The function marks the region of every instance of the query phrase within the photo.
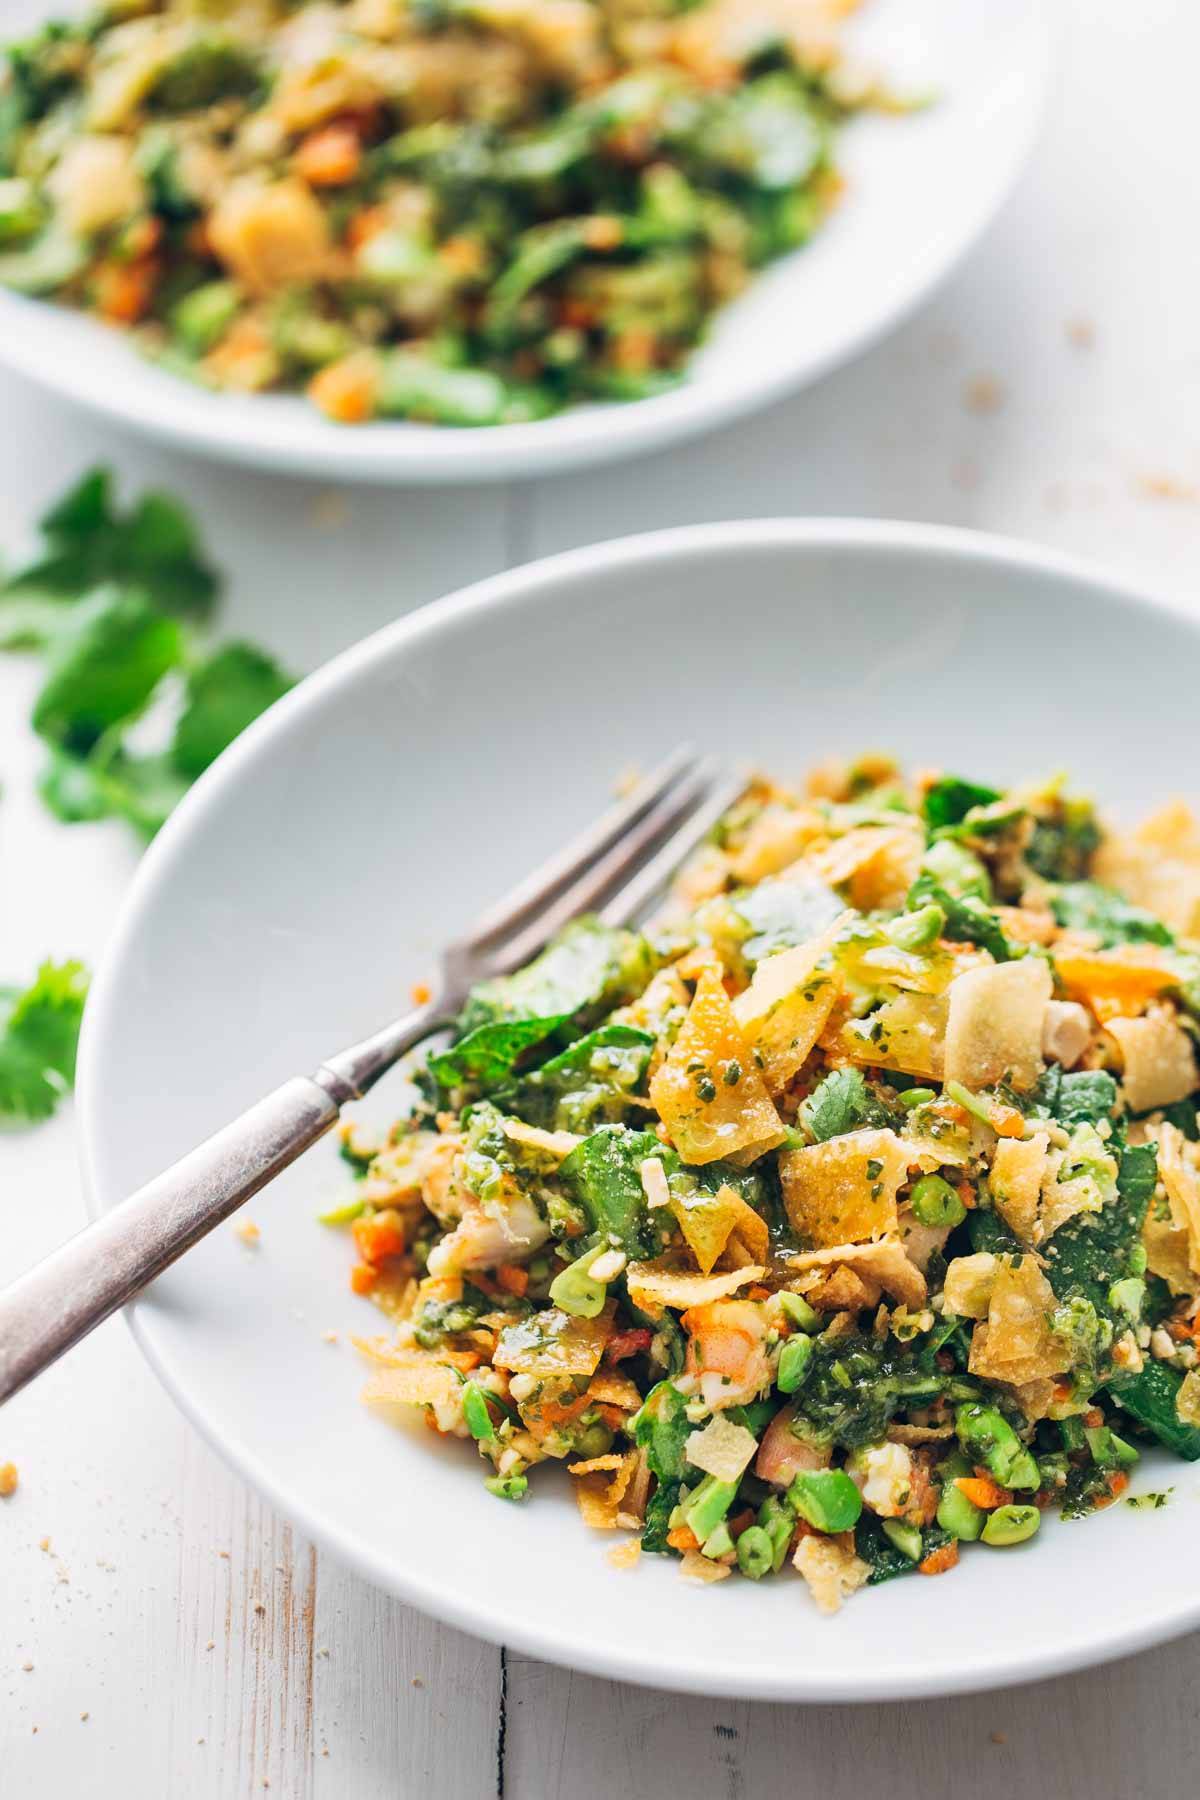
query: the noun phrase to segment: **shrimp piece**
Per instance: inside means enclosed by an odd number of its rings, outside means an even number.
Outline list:
[[[427,1265],[430,1273],[439,1276],[527,1261],[549,1238],[551,1232],[530,1200],[520,1193],[505,1197],[504,1205],[490,1212],[470,1196],[455,1229],[431,1250]]]
[[[743,1300],[723,1300],[688,1309],[681,1322],[689,1336],[686,1367],[688,1373],[697,1377],[700,1393],[713,1411],[749,1401],[769,1384],[770,1372],[764,1346],[768,1326],[760,1304]]]
[[[445,1226],[454,1226],[463,1217],[465,1194],[455,1179],[455,1165],[464,1143],[463,1136],[457,1134],[442,1136],[423,1156],[421,1190],[425,1206]]]
[[[794,1403],[789,1402],[778,1411],[764,1434],[754,1466],[754,1472],[759,1478],[776,1486],[786,1488],[797,1473],[811,1471],[827,1467],[830,1461],[830,1450],[816,1445],[794,1435],[791,1428],[795,1413]]]

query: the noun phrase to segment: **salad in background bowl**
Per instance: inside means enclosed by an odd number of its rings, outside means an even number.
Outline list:
[[[188,0],[123,0],[64,21],[40,4],[0,61],[0,345],[12,363],[104,409],[214,452],[285,466],[426,479],[509,474],[621,454],[718,422],[819,371],[899,315],[959,255],[993,210],[1028,144],[1044,80],[1045,42],[1033,0],[994,20],[980,0],[951,17],[931,0],[837,0],[551,0],[550,5],[462,0],[309,0],[298,8],[261,0],[198,9]],[[937,102],[900,120],[894,95],[929,95]]]

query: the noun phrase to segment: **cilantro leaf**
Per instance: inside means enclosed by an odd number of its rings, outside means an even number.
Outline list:
[[[652,1131],[634,1132],[621,1125],[603,1125],[574,1148],[560,1166],[559,1175],[569,1194],[579,1203],[594,1230],[619,1241],[628,1254],[641,1257],[651,1253],[654,1247],[645,1194],[639,1175],[641,1162],[664,1151],[661,1142]]]
[[[1123,1408],[1169,1450],[1188,1461],[1200,1460],[1200,1429],[1179,1417],[1176,1402],[1183,1376],[1181,1371],[1162,1362],[1148,1359],[1140,1371],[1115,1378],[1110,1385],[1114,1397]]]
[[[568,925],[532,963],[514,973],[481,983],[472,991],[459,1023],[463,1034],[499,1020],[555,1018],[557,1024],[572,1019],[585,1026],[641,992],[654,969],[654,960],[647,941],[637,932],[606,926],[593,918],[580,918]]]
[[[50,1118],[63,1094],[73,1085],[78,1036],[89,979],[81,963],[72,961],[61,964],[43,962],[32,985],[23,991],[9,989],[0,991],[0,1115],[29,1123]]]
[[[1118,894],[1089,880],[1063,884],[1050,897],[1050,905],[1059,927],[1098,933],[1104,948],[1134,942],[1145,942],[1168,946],[1175,942],[1171,930],[1150,912],[1127,902]]]
[[[508,1079],[519,1059],[525,1052],[542,1042],[566,1021],[567,1015],[559,1014],[545,1017],[495,1021],[484,1024],[469,1032],[448,1050],[428,1058],[426,1068],[439,1086],[446,1090],[468,1085],[488,1093]]]
[[[39,735],[78,753],[87,754],[110,727],[130,720],[143,709],[163,676],[182,661],[183,639],[178,623],[156,611],[144,598],[111,586],[100,589],[72,610],[69,620],[53,641],[48,655],[45,680],[33,708],[32,723]]]
[[[203,773],[242,731],[294,685],[273,659],[249,643],[237,641],[226,644],[188,673],[184,709],[177,724],[171,750],[173,766],[182,776],[193,779]]]
[[[496,1096],[497,1103],[535,1126],[588,1133],[600,1122],[620,1122],[631,1109],[630,1098],[641,1086],[656,1039],[649,1033],[630,1026],[607,1024],[590,1033],[525,1077],[513,1088]]]
[[[1040,1116],[1052,1118],[1068,1128],[1083,1122],[1095,1123],[1112,1116],[1116,1108],[1118,1096],[1117,1084],[1112,1075],[1102,1070],[1079,1071],[1065,1074],[1059,1064],[1053,1064],[1045,1072],[1035,1089],[1033,1111]]]
[[[800,1107],[801,1120],[816,1143],[865,1127],[892,1124],[891,1116],[882,1104],[869,1090],[861,1071],[849,1067],[829,1072]]]
[[[146,493],[123,518],[115,507],[111,471],[95,468],[49,510],[39,522],[42,543],[36,555],[12,572],[0,588],[0,642],[26,646],[48,643],[59,627],[56,614],[107,581],[137,589],[153,607],[168,614],[200,619],[210,615],[218,593],[218,578],[204,558],[194,522],[179,502],[167,494]]]
[[[92,822],[111,817],[124,818],[147,838],[154,836],[188,788],[187,779],[179,774],[168,755],[130,755],[110,738],[101,741],[85,758],[55,748],[39,782],[39,792],[48,809],[64,823]]]

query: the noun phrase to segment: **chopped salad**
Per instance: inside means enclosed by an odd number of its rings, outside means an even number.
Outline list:
[[[892,103],[839,53],[838,24],[859,0],[221,0],[110,0],[76,22],[56,22],[0,52],[0,285],[59,300],[130,331],[165,364],[223,391],[305,390],[327,417],[346,424],[393,417],[478,426],[541,418],[576,400],[644,398],[674,383],[714,312],[764,263],[808,241],[839,193],[834,152],[839,125],[861,107]]]
[[[819,768],[800,791],[760,778],[680,875],[668,904],[643,932],[577,920],[527,968],[474,989],[450,1046],[424,1060],[412,1109],[381,1143],[355,1124],[343,1136],[358,1186],[332,1218],[351,1225],[357,1256],[351,1283],[394,1315],[396,1333],[362,1344],[373,1366],[365,1400],[393,1416],[417,1408],[435,1431],[475,1442],[492,1494],[519,1502],[545,1461],[564,1463],[588,1526],[627,1534],[613,1560],[674,1556],[687,1577],[766,1579],[794,1566],[826,1613],[863,1585],[953,1570],[965,1545],[1006,1551],[1035,1537],[1047,1507],[1074,1518],[1122,1497],[1147,1446],[1200,1459],[1200,1074],[1200,825],[1182,805],[1167,806],[1129,836],[1113,832],[1061,781],[1004,791],[933,771],[906,779],[889,758]]]

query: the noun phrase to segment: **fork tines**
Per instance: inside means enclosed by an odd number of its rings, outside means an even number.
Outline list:
[[[747,776],[723,770],[714,758],[699,758],[691,746],[681,745],[603,817],[535,871],[485,914],[463,946],[499,972],[515,969],[531,959],[557,931],[577,915],[598,910],[607,924],[632,924],[650,906],[678,868],[745,789]]]

